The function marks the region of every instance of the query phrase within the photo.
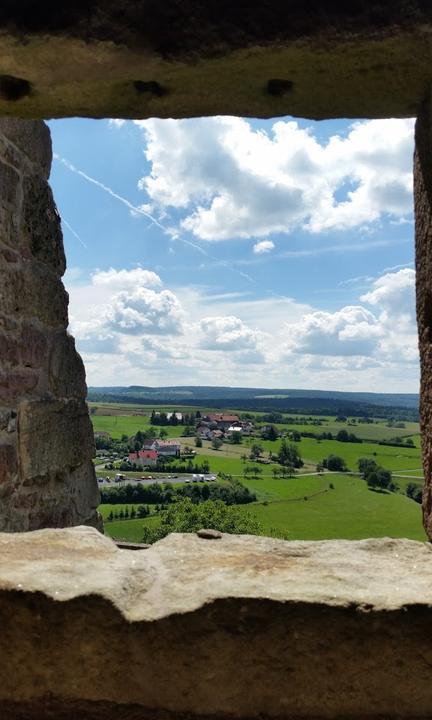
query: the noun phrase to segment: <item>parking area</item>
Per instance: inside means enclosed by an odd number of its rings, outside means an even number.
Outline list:
[[[140,477],[130,477],[125,473],[119,473],[114,476],[104,476],[100,471],[97,475],[97,480],[100,487],[118,486],[127,485],[147,484],[184,483],[198,483],[215,482],[217,479],[217,475],[213,473],[205,474],[186,474],[178,475],[154,476],[145,474]]]

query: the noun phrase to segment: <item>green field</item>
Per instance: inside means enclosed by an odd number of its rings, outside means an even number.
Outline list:
[[[249,489],[256,493],[258,501],[266,501],[279,502],[285,500],[300,498],[321,492],[328,489],[329,485],[337,475],[330,474],[326,474],[321,476],[316,475],[312,476],[297,476],[290,478],[266,478],[248,479],[243,482]]]
[[[357,470],[357,462],[360,457],[369,457],[387,469],[392,470],[415,470],[421,466],[420,453],[419,448],[405,448],[379,445],[375,443],[366,442],[360,443],[345,443],[334,440],[325,440],[319,441],[309,438],[303,438],[298,444],[302,459],[317,463],[330,454],[338,455],[345,460],[350,470]],[[261,441],[266,451],[278,452],[280,441]]]
[[[375,441],[388,440],[398,437],[404,438],[410,436],[414,436],[413,441],[419,434],[419,427],[418,423],[410,422],[405,422],[405,428],[401,428],[387,427],[386,421],[380,420],[373,423],[361,423],[353,425],[344,423],[335,422],[333,418],[321,418],[321,425],[308,425],[300,423],[296,424],[284,424],[276,423],[275,426],[280,430],[296,430],[300,432],[311,432],[317,434],[324,432],[331,432],[334,436],[341,430],[346,430],[351,433],[362,439]]]
[[[401,472],[402,475],[412,477],[414,481],[415,480],[418,480],[419,482],[423,482],[424,478],[423,470],[421,466],[417,469],[413,470],[405,470]]]
[[[149,416],[137,415],[98,415],[91,415],[94,431],[103,431],[107,432],[115,439],[120,439],[124,434],[129,437],[136,434],[139,431],[143,431],[147,430],[151,427]],[[167,433],[167,437],[177,437],[183,431],[183,426],[166,426],[163,428]],[[158,434],[162,428],[158,426],[153,427]]]
[[[418,448],[409,448],[385,446],[370,442],[356,443],[345,443],[333,440],[324,440],[320,441],[309,438],[304,438],[297,444],[305,466],[304,472],[311,472],[317,464],[330,454],[338,455],[345,460],[350,470],[356,471],[358,459],[364,457],[372,459],[378,464],[392,471],[418,470],[421,466],[420,452]],[[203,447],[195,449],[199,458],[208,460],[211,470],[215,472],[225,472],[235,475],[242,475],[245,465],[241,458],[242,453],[248,454],[249,448],[246,444],[237,446],[225,445],[218,451],[211,450],[210,443],[203,443]],[[277,440],[273,442],[258,440],[266,452],[278,453],[281,441]],[[271,474],[272,470],[276,465],[261,465],[264,474]],[[248,460],[246,464],[251,465],[253,461]]]
[[[233,456],[229,457],[225,456],[222,451],[218,451],[213,454],[199,452],[196,456],[196,461],[198,464],[206,460],[209,462],[211,472],[219,473],[221,472],[233,475],[234,476],[243,476],[244,467],[256,466],[261,468],[263,474],[271,476],[272,472],[272,469],[280,467],[276,464],[257,464],[253,461],[249,460],[245,463],[238,457]]]
[[[241,445],[224,444],[220,450],[214,450],[209,442],[203,442],[203,448],[194,448],[194,438],[181,438],[182,444],[191,446],[196,452],[196,462],[208,461],[212,472],[228,474],[239,477],[257,496],[257,502],[243,507],[241,511],[250,512],[261,522],[264,534],[293,539],[317,540],[326,538],[403,537],[420,540],[425,539],[421,523],[421,507],[404,495],[408,482],[422,485],[422,476],[418,428],[418,423],[405,422],[405,428],[387,428],[385,419],[376,423],[351,425],[335,422],[335,418],[322,418],[322,426],[304,425],[299,422],[292,425],[277,425],[280,429],[314,433],[329,432],[335,434],[343,428],[367,441],[360,443],[352,443],[304,438],[297,444],[306,466],[295,477],[287,479],[274,479],[272,472],[276,464],[259,464],[263,474],[257,479],[244,479],[243,473],[246,466],[256,464],[252,460],[242,461],[241,456],[250,452],[250,445],[257,441],[263,446],[265,458],[270,453],[277,454],[281,441],[263,441],[259,438],[244,438]],[[394,480],[399,486],[399,493],[381,493],[370,490],[362,479],[356,476],[332,474],[311,475],[317,464],[330,454],[342,456],[351,471],[357,471],[358,458],[367,457],[394,473]],[[153,406],[120,406],[97,403],[98,413],[91,416],[95,430],[107,431],[113,438],[129,437],[150,427],[150,413]],[[149,518],[108,522],[105,526],[108,535],[124,540],[141,541],[144,524],[158,523],[160,518],[153,516]],[[412,436],[416,446],[412,448],[379,445],[377,441],[397,437]],[[132,508],[130,503],[123,506],[102,505],[100,509],[105,519],[111,509]],[[169,437],[180,437],[183,426],[165,426]],[[192,411],[190,407],[168,405],[158,409]],[[132,475],[152,474],[151,468]],[[174,470],[167,468],[168,474],[174,474]],[[162,428],[155,426],[156,432]]]
[[[421,507],[416,503],[400,494],[372,492],[364,481],[358,478],[343,475],[330,477],[335,489],[301,502],[286,501],[272,502],[267,505],[254,505],[248,507],[261,522],[264,532],[294,540],[345,539],[359,539],[369,537],[403,537],[416,540],[426,540],[421,521]]]
[[[117,540],[125,540],[131,542],[140,542],[142,539],[144,522],[148,525],[154,524],[159,522],[159,518],[154,516],[145,519],[123,520],[105,523],[104,528],[107,535],[116,539]]]
[[[243,511],[252,513],[261,522],[264,534],[296,540],[343,539],[359,539],[369,537],[404,537],[416,540],[426,540],[421,521],[421,509],[419,505],[401,494],[373,492],[359,477],[332,474],[323,476],[297,477],[290,479],[266,479],[248,480],[245,484],[257,493],[258,502],[240,507]],[[139,542],[144,524],[159,522],[157,516],[141,520],[115,521],[105,525],[107,534],[116,538]],[[329,488],[330,481],[334,489]],[[102,506],[104,515],[106,506]]]

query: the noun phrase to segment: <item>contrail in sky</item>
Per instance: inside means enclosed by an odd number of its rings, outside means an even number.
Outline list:
[[[145,216],[149,219],[157,226],[165,232],[168,230],[149,213],[139,206],[135,206],[126,199],[115,192],[110,188],[99,181],[93,178],[77,168],[71,163],[57,154],[54,154],[54,158],[60,162],[72,172],[80,176],[90,183],[95,185],[122,203],[132,211]]]
[[[69,230],[75,237],[85,249],[89,249],[85,243],[78,234],[63,217],[61,217],[61,221]]]
[[[164,226],[153,216],[141,207],[134,205],[129,201],[98,180],[88,175],[84,172],[76,167],[68,160],[55,153],[53,155],[54,159],[64,165],[67,169],[81,177],[88,182],[98,187],[115,199],[123,204],[131,211],[146,217],[166,234],[170,236],[173,240],[177,240],[182,243],[193,248],[206,257],[221,264],[231,271],[237,274],[251,282],[253,282],[252,278],[245,273],[234,268],[227,261],[220,261],[215,257],[210,254],[201,247],[179,235],[178,231],[174,231]],[[80,241],[84,245],[78,236],[64,220],[66,226]]]
[[[65,166],[72,172],[80,176],[88,182],[95,185],[123,204],[133,212],[147,217],[150,221],[175,240],[182,242],[187,245],[192,247],[205,256],[211,257],[203,248],[179,236],[177,230],[174,236],[173,231],[161,224],[156,218],[139,206],[135,206],[125,198],[114,191],[109,187],[77,168],[68,160],[54,153],[54,158]]]

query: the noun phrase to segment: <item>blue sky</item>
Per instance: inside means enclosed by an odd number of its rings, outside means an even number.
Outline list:
[[[62,219],[68,267],[64,282],[70,294],[70,323],[86,365],[89,385],[148,385],[199,384],[388,391],[418,391],[418,365],[414,318],[412,183],[413,122],[409,120],[315,122],[285,118],[263,121],[232,118],[210,118],[179,121],[152,120],[135,122],[72,119],[50,122],[55,154],[50,181]]]

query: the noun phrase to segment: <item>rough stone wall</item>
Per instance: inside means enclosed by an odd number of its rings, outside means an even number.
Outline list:
[[[59,531],[47,529],[31,534],[0,534],[0,717],[5,720],[408,720],[432,718],[431,664],[432,600],[432,552],[429,544],[388,538],[356,541],[287,542],[263,537],[223,535],[219,540],[203,539],[194,534],[173,534],[144,551],[122,551],[92,528],[76,528]]]
[[[431,284],[432,270],[432,131],[431,102],[430,97],[423,103],[417,119],[415,137],[414,178],[415,229],[416,239],[416,295],[421,374],[420,409],[420,421],[422,441],[422,451],[425,480],[423,495],[423,521],[428,537],[432,540],[432,288]]]
[[[93,435],[85,400],[86,390],[84,366],[66,329],[68,322],[68,297],[61,280],[66,267],[60,221],[48,181],[52,156],[49,128],[41,121],[2,119],[0,123],[0,531],[24,531],[47,527],[63,527],[86,523],[93,524],[97,521],[96,509],[99,496],[92,459],[94,452]]]
[[[390,117],[415,115],[428,85],[432,82],[432,45],[431,41],[432,5],[430,0],[270,0],[163,0],[105,0],[45,2],[3,0],[0,4],[0,115],[31,118],[76,116],[141,118],[148,117],[183,117],[224,114],[273,117],[286,114],[319,119],[327,117]]]

